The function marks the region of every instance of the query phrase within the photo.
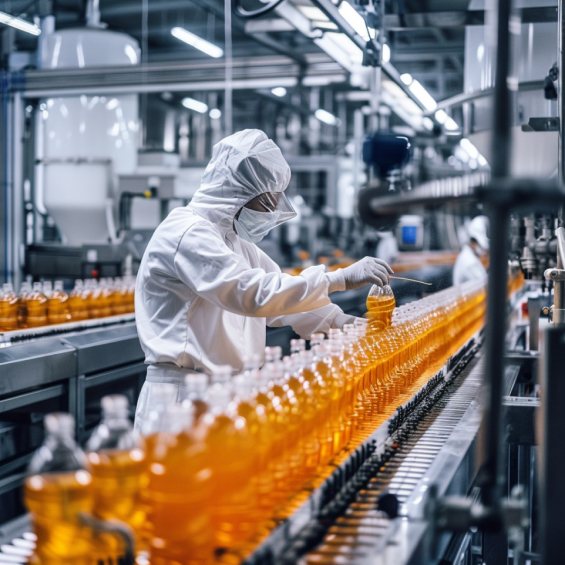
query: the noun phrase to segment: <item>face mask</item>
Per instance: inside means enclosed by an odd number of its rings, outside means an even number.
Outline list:
[[[257,243],[263,239],[269,232],[280,223],[280,215],[279,211],[267,212],[260,212],[243,207],[238,218],[234,220],[234,225],[236,233],[244,239],[253,243]]]

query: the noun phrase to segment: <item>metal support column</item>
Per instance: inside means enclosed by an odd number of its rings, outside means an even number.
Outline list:
[[[541,388],[541,408],[538,419],[538,430],[543,430],[543,436],[540,448],[539,483],[540,491],[540,526],[539,530],[542,558],[541,562],[545,565],[559,564],[563,562],[563,537],[562,518],[565,501],[565,450],[563,450],[563,430],[565,426],[565,412],[563,408],[565,401],[565,379],[561,378],[563,374],[563,349],[565,342],[565,326],[548,327],[542,334],[542,353],[539,376]]]
[[[486,398],[484,419],[485,423],[485,462],[482,486],[482,501],[488,506],[495,508],[499,506],[502,480],[501,465],[501,446],[503,442],[502,409],[505,337],[506,333],[507,272],[509,213],[503,194],[499,202],[492,198],[488,208],[490,224],[490,266],[488,280],[485,350]],[[503,191],[502,181],[508,177],[511,151],[511,99],[508,83],[510,68],[510,20],[512,13],[512,0],[498,0],[497,29],[496,79],[494,97],[494,113],[492,158],[492,169],[493,185],[490,190]]]

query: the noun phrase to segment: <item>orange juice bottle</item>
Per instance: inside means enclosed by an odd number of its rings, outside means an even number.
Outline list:
[[[301,471],[306,481],[310,481],[314,476],[320,461],[320,447],[319,436],[317,432],[317,401],[315,393],[307,379],[302,375],[302,360],[297,352],[293,357],[287,360],[287,385],[296,398],[298,413],[294,418],[301,430],[300,445],[302,453],[302,467]]]
[[[33,284],[32,291],[28,296],[26,300],[27,313],[26,322],[27,327],[36,327],[45,326],[47,323],[47,297],[43,294],[41,283],[37,282]]]
[[[332,404],[332,392],[330,388],[331,384],[326,382],[318,370],[318,364],[315,359],[313,350],[305,351],[300,352],[300,366],[299,373],[308,384],[314,395],[315,403],[316,420],[314,424],[314,433],[317,437],[319,449],[319,464],[324,465],[329,462],[333,454],[333,432],[330,419]]]
[[[31,283],[28,281],[23,281],[21,285],[19,294],[18,295],[18,328],[27,328],[27,301],[32,291]]]
[[[29,468],[30,475],[25,482],[25,503],[30,513],[34,532],[37,537],[37,544],[30,563],[40,565],[91,565],[94,546],[92,531],[80,519],[82,513],[90,514],[93,506],[92,478],[87,469],[87,462],[84,454],[74,441],[74,419],[68,414],[48,414],[45,419],[46,438],[43,445],[32,458]]]
[[[274,469],[271,458],[272,450],[272,434],[266,408],[256,401],[257,383],[255,379],[249,379],[244,375],[239,375],[234,379],[233,384],[237,414],[245,419],[248,428],[249,440],[253,446],[252,453],[252,472],[251,477],[254,484],[253,490],[256,494],[257,506],[257,517],[260,527],[264,528],[267,520],[271,517],[274,510],[273,498],[274,482]]]
[[[85,290],[83,281],[79,279],[76,281],[73,289],[69,296],[68,303],[70,316],[73,321],[79,321],[88,319],[89,315],[88,304],[88,297]]]
[[[99,316],[98,296],[99,294],[97,286],[97,282],[93,279],[84,279],[84,295],[87,306],[89,319],[98,318]]]
[[[263,407],[267,419],[271,445],[270,450],[270,460],[273,472],[273,490],[270,497],[273,509],[273,515],[277,514],[279,507],[288,496],[291,486],[288,479],[290,466],[289,461],[289,451],[290,447],[286,413],[280,397],[272,390],[276,380],[282,378],[275,366],[267,365],[260,371],[255,369],[252,375],[246,371],[245,378],[253,377],[257,387],[255,398],[256,404]]]
[[[193,565],[206,565],[214,562],[214,546],[211,511],[212,500],[211,491],[212,484],[215,480],[210,466],[211,458],[198,427],[193,424],[190,410],[185,416],[187,425],[172,439],[161,436],[164,440],[163,449],[158,448],[155,455],[149,465],[149,480],[146,497],[150,524],[151,540],[150,545],[151,565],[170,565],[174,563]]]
[[[321,375],[330,390],[330,404],[328,420],[332,436],[332,444],[331,448],[332,454],[337,454],[344,447],[345,429],[345,423],[342,410],[342,392],[344,383],[338,366],[331,354],[331,348],[330,343],[318,338],[317,343],[313,348],[314,358],[317,370]],[[316,340],[313,335],[312,341]]]
[[[99,284],[99,294],[98,298],[99,316],[102,317],[107,317],[112,315],[112,291],[109,283],[106,279],[102,279]]]
[[[75,285],[69,296],[69,313],[72,321],[88,320],[88,299],[84,287],[83,280],[79,279],[75,281]]]
[[[47,296],[47,316],[49,324],[58,324],[67,322],[70,317],[68,302],[69,296],[64,290],[62,281],[55,281],[54,290]]]
[[[210,468],[214,477],[211,501],[211,510],[216,552],[236,551],[252,539],[257,530],[256,499],[251,478],[254,447],[250,437],[247,421],[237,413],[231,401],[231,391],[223,385],[215,384],[208,389],[207,399],[210,409],[203,419],[206,431],[204,438]]]
[[[88,459],[93,480],[94,515],[104,520],[117,520],[129,525],[136,537],[139,546],[141,530],[145,520],[144,508],[140,503],[142,490],[146,488],[145,454],[139,439],[134,433],[128,417],[128,398],[119,394],[102,397],[103,420],[95,430],[87,443]],[[119,540],[112,536],[102,536],[104,558],[118,559],[124,554],[124,549]]]
[[[9,331],[17,329],[18,325],[18,298],[14,292],[11,283],[4,283],[0,295],[0,331]]]

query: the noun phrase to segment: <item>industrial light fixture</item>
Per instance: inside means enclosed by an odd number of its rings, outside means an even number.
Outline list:
[[[463,149],[464,149],[471,159],[473,159],[477,160],[480,154],[478,150],[469,139],[465,138],[460,139],[460,144]]]
[[[221,110],[217,108],[214,108],[209,111],[209,117],[214,120],[220,119],[222,114]]]
[[[182,105],[187,109],[195,111],[199,113],[206,113],[208,110],[208,105],[202,102],[190,97],[186,97],[182,99]]]
[[[315,110],[315,117],[320,121],[325,124],[334,126],[337,125],[339,121],[337,117],[331,113],[327,111],[322,109]]]
[[[221,58],[224,53],[222,48],[181,27],[173,27],[171,30],[171,35],[177,39],[189,45],[214,58]]]
[[[451,131],[456,131],[460,129],[458,124],[442,109],[440,109],[435,112],[434,116],[437,122],[444,126],[446,130]]]
[[[413,78],[411,74],[409,73],[404,73],[400,75],[400,78],[403,83],[408,86],[413,82]]]
[[[287,89],[284,87],[279,86],[271,89],[271,93],[275,96],[280,97],[284,97],[287,93]]]
[[[418,80],[412,79],[408,87],[412,94],[413,94],[428,112],[433,111],[438,106],[435,100]]]
[[[41,29],[36,25],[18,17],[13,16],[7,13],[0,11],[0,23],[14,28],[21,31],[28,33],[35,36],[39,36],[41,33]]]
[[[366,42],[370,39],[367,26],[364,19],[358,11],[347,1],[343,1],[339,6],[339,12],[348,23],[352,26],[356,33],[360,35]]]

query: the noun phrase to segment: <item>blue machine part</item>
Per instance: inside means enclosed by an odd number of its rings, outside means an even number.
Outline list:
[[[403,226],[401,232],[402,244],[408,246],[412,246],[417,244],[418,236],[418,230],[417,226]]]
[[[385,179],[392,170],[400,170],[409,162],[411,154],[411,144],[409,138],[391,133],[375,133],[366,138],[363,145],[363,159],[366,165],[373,168],[376,175]]]

